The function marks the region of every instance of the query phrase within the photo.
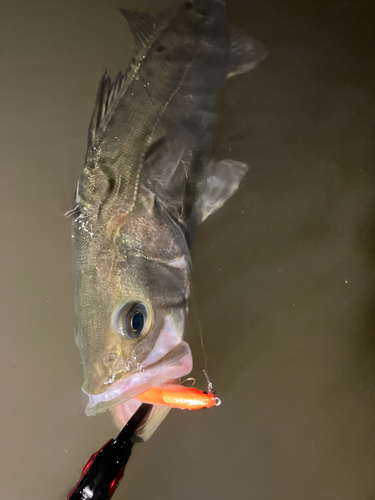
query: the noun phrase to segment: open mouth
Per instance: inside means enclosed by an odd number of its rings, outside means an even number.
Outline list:
[[[142,403],[136,397],[149,390],[167,383],[178,383],[180,378],[190,373],[193,365],[190,347],[186,342],[181,340],[181,334],[179,335],[174,322],[168,314],[165,319],[163,328],[155,345],[145,360],[135,368],[127,373],[118,380],[108,383],[106,390],[98,394],[90,394],[85,389],[85,384],[82,389],[88,396],[89,400],[85,412],[89,417],[105,411],[111,410],[115,423],[119,428],[123,427],[137,410]],[[168,414],[170,408],[155,404],[149,415],[137,432],[138,437],[143,440],[147,440]]]
[[[180,341],[173,349],[159,359],[149,364],[151,357],[150,355],[141,369],[131,372],[122,380],[117,381],[110,385],[106,391],[100,394],[93,395],[87,393],[89,400],[85,411],[86,415],[91,416],[108,410],[120,404],[130,401],[151,388],[159,386],[171,380],[178,379],[190,373],[192,366],[192,357],[189,345],[185,341]],[[153,355],[155,348],[151,354]]]
[[[171,316],[167,315],[164,320],[164,325],[155,344],[145,360],[135,368],[127,373],[118,380],[114,380],[107,384],[106,390],[98,394],[91,394],[85,390],[85,383],[82,389],[88,396],[89,400],[85,412],[89,416],[111,409],[117,405],[124,403],[138,396],[149,389],[163,384],[172,379],[178,379],[188,374],[192,369],[192,356],[190,348],[186,342],[181,340],[181,337]]]

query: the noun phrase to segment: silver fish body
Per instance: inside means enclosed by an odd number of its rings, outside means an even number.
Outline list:
[[[238,60],[232,62],[230,32],[225,20],[224,2],[217,0],[198,0],[180,5],[172,16],[153,17],[146,14],[124,12],[132,29],[138,50],[127,73],[119,75],[113,83],[105,73],[101,81],[91,124],[85,165],[77,185],[72,233],[75,283],[76,341],[81,353],[84,369],[84,391],[90,396],[86,413],[91,415],[111,408],[119,425],[124,425],[140,403],[134,398],[149,388],[180,378],[192,370],[192,358],[189,345],[182,339],[189,295],[191,266],[189,247],[195,226],[220,206],[233,194],[246,170],[246,165],[229,161],[210,163],[207,156],[211,141],[210,129],[215,120],[215,102],[218,91],[228,73],[241,73],[266,55],[263,49],[250,55],[251,42],[235,36]],[[163,419],[168,410],[156,406],[141,434],[145,440]]]

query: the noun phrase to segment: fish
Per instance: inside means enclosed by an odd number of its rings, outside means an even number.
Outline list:
[[[221,207],[236,191],[247,170],[245,163],[227,159],[215,161],[210,156],[217,95],[226,79],[247,72],[258,64],[268,54],[263,45],[227,24],[224,0],[195,0],[182,3],[167,13],[156,15],[122,10],[133,34],[135,53],[127,70],[112,81],[106,71],[101,78],[89,130],[85,163],[77,183],[74,206],[71,211],[76,325],[74,337],[82,358],[84,377],[82,389],[89,397],[85,413],[91,415],[110,410],[118,427],[124,426],[140,405],[139,396],[166,384],[175,385],[193,369],[192,352],[183,335],[190,293],[191,265],[190,251],[197,225]],[[171,407],[155,404],[147,420],[137,432],[140,440],[147,440],[165,418]]]

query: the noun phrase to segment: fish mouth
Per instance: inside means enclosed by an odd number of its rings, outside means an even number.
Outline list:
[[[185,342],[181,342],[156,362],[142,367],[142,369],[129,373],[126,378],[117,381],[110,385],[106,391],[102,393],[93,395],[86,392],[89,399],[88,404],[85,410],[86,415],[91,416],[109,410],[118,405],[128,401],[138,396],[153,387],[157,387],[167,382],[172,379],[178,379],[188,374],[192,369],[192,355],[189,345]]]
[[[135,368],[124,375],[117,381],[113,375],[111,383],[107,385],[106,390],[100,393],[93,394],[86,391],[85,383],[82,389],[88,396],[89,400],[85,411],[86,415],[91,416],[110,410],[119,405],[130,401],[149,389],[163,384],[171,380],[177,380],[186,375],[192,370],[192,356],[190,348],[186,342],[181,340],[183,328],[180,335],[172,317],[167,315],[164,321],[164,325],[156,342],[153,348],[144,361]]]

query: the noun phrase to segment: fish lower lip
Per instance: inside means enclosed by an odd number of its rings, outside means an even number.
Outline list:
[[[186,375],[192,370],[192,356],[189,345],[185,342],[180,342],[176,347],[155,363],[146,367],[141,371],[135,373],[122,380],[117,381],[110,385],[106,391],[100,394],[93,395],[86,393],[89,397],[89,401],[85,411],[86,415],[91,416],[108,410],[119,404],[134,398],[152,387],[156,387],[166,382],[171,379],[176,379]]]

